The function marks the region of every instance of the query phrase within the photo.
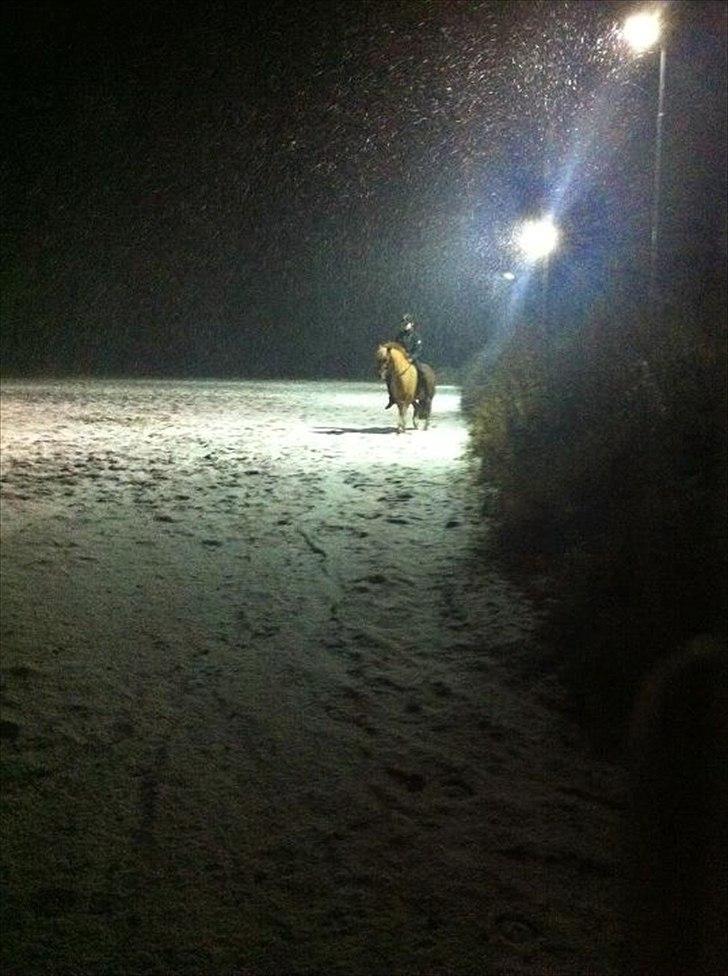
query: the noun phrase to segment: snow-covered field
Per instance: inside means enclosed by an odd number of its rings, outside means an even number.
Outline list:
[[[431,430],[397,435],[381,384],[333,382],[251,382],[75,381],[2,384],[2,698],[4,961],[8,973],[159,974],[606,974],[615,967],[620,775],[593,758],[566,715],[558,685],[539,669],[532,643],[533,610],[479,553],[478,496],[463,454],[467,438],[453,386],[437,391]]]

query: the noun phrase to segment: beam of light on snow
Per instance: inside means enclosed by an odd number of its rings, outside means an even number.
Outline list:
[[[368,384],[357,389],[332,390],[326,398],[331,409],[326,427],[314,426],[304,423],[300,424],[295,436],[301,445],[320,448],[322,440],[329,439],[335,443],[339,464],[449,464],[461,458],[465,450],[468,436],[466,427],[460,420],[460,391],[458,387],[445,385],[438,388],[434,399],[431,425],[429,429],[412,430],[412,410],[408,412],[407,430],[405,435],[398,435],[395,430],[396,420],[396,407],[385,413],[386,391],[384,384],[374,389]],[[341,426],[336,425],[340,416]]]
[[[396,413],[384,409],[387,399],[385,383],[352,381],[59,381],[43,384],[28,382],[3,384],[0,471],[18,482],[7,486],[7,529],[23,524],[29,511],[51,511],[77,500],[89,504],[104,483],[113,484],[117,502],[134,501],[139,490],[165,492],[169,483],[157,473],[168,466],[192,493],[222,479],[234,482],[264,476],[279,479],[328,466],[360,468],[387,466],[423,471],[434,466],[449,467],[464,455],[468,434],[460,414],[460,388],[443,384],[436,392],[430,430],[413,430],[410,409],[406,435],[396,434]]]

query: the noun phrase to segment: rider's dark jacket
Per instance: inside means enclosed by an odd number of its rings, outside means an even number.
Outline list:
[[[414,362],[419,362],[422,348],[422,341],[415,330],[408,331],[401,327],[395,340],[402,345],[410,358]]]

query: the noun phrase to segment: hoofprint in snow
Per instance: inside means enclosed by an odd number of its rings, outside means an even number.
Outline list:
[[[14,972],[234,973],[607,973],[615,971],[619,773],[592,758],[562,709],[561,690],[541,670],[529,642],[534,620],[526,602],[478,553],[478,500],[465,457],[466,435],[455,387],[437,390],[431,429],[395,436],[383,386],[365,382],[76,382],[4,384],[2,394],[3,814],[6,966]]]

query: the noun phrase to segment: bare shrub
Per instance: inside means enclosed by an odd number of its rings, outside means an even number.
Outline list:
[[[725,629],[726,511],[725,327],[719,314],[704,320],[675,308],[660,321],[601,308],[579,329],[554,337],[524,327],[514,333],[497,360],[464,393],[471,421],[471,450],[480,463],[483,483],[496,488],[488,495],[497,526],[493,543],[517,568],[546,565],[554,604],[544,627],[565,675],[584,712],[601,725],[625,719],[637,681],[656,660],[698,632]]]

